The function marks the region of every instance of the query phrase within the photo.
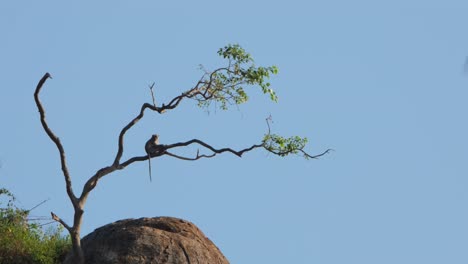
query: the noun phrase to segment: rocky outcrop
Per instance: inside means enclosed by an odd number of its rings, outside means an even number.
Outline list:
[[[185,220],[169,217],[158,217],[154,218],[146,218],[121,220],[104,226],[97,229],[82,239],[82,244],[85,256],[86,264],[108,264],[123,263],[127,264],[140,263],[169,264],[228,264],[228,261],[214,244],[193,224]],[[71,264],[71,255],[69,255],[64,263]]]

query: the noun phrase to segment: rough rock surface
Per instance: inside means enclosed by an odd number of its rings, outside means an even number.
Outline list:
[[[228,264],[229,262],[215,245],[193,224],[185,220],[169,217],[158,217],[154,218],[146,218],[121,220],[104,226],[97,229],[82,239],[82,244],[84,251],[86,264],[108,264],[123,263],[127,264],[140,263],[169,264]],[[71,263],[71,256],[69,255],[64,263]]]

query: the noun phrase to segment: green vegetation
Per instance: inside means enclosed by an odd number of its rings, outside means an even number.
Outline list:
[[[306,153],[303,150],[307,143],[307,138],[302,138],[298,136],[294,136],[287,138],[274,134],[268,134],[264,136],[263,142],[264,146],[267,150],[280,156],[286,156],[290,154],[299,154],[299,152],[303,152],[303,156],[307,159],[307,158],[311,157]]]
[[[227,66],[219,68],[211,72],[206,72],[197,85],[198,89],[186,92],[195,99],[200,107],[209,107],[212,102],[220,103],[220,109],[227,110],[229,105],[238,105],[247,102],[249,98],[245,90],[245,86],[259,86],[264,94],[268,94],[272,101],[277,102],[278,98],[268,81],[270,75],[274,75],[278,73],[278,67],[273,65],[268,67],[259,67],[255,66],[252,56],[247,52],[238,44],[230,44],[218,50],[218,55],[227,60]],[[266,150],[276,155],[283,157],[291,154],[300,155],[307,159],[318,157],[310,155],[303,150],[308,142],[308,138],[296,136],[286,138],[276,134],[270,134],[270,130],[264,137],[262,145]],[[271,121],[270,117],[267,122]]]
[[[45,231],[39,223],[28,220],[29,210],[20,209],[14,205],[15,199],[13,194],[6,189],[0,188],[0,263],[23,264],[46,264],[61,263],[65,255],[70,250],[70,239],[61,235],[63,228],[50,228]]]
[[[278,98],[273,89],[270,88],[270,83],[267,81],[271,74],[277,74],[279,69],[275,66],[263,67],[255,67],[253,57],[237,44],[232,44],[218,50],[218,55],[227,60],[227,66],[216,69],[212,72],[206,72],[199,83],[200,86],[195,94],[202,95],[197,97],[199,107],[208,107],[212,102],[219,103],[220,109],[227,110],[229,105],[238,105],[248,101],[248,96],[245,90],[245,86],[253,86],[258,85],[262,90],[264,94],[268,94],[271,100],[277,102]]]

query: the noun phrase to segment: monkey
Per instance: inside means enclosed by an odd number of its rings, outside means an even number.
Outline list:
[[[145,152],[147,153],[148,157],[149,172],[150,182],[152,181],[151,168],[151,153],[155,151],[157,148],[159,144],[159,135],[155,134],[146,142],[145,147]]]

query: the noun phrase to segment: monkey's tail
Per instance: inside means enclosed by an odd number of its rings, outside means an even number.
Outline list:
[[[152,182],[152,172],[151,165],[151,161],[152,160],[148,159],[149,163],[149,172],[150,182]]]

